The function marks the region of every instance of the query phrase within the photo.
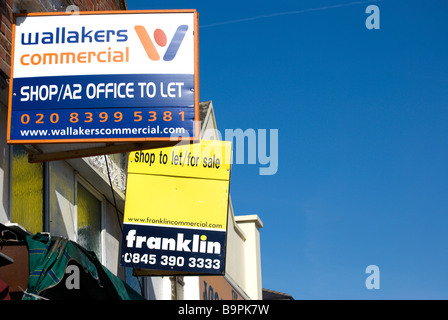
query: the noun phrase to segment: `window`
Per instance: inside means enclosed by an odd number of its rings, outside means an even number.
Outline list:
[[[11,216],[10,220],[19,224],[32,233],[43,231],[44,195],[44,164],[40,163],[28,163],[28,152],[25,147],[15,144],[12,148],[12,173],[11,196]]]
[[[75,200],[75,177],[73,168],[63,161],[54,161],[49,164],[49,217],[49,231],[55,236],[61,236],[73,241],[76,241],[76,223]]]
[[[102,256],[101,235],[102,225],[101,221],[102,217],[103,204],[101,195],[83,179],[75,173],[72,167],[64,161],[56,161],[49,164],[49,218],[50,232],[56,236],[62,236],[78,243],[86,249],[95,253],[99,261],[102,261]]]
[[[77,219],[78,243],[85,248],[95,253],[99,261],[101,261],[101,226],[102,204],[100,200],[96,197],[85,187],[78,180],[77,185]]]
[[[10,204],[7,219],[20,225],[33,234],[40,232],[49,232],[54,236],[60,236],[78,243],[88,250],[94,252],[101,263],[106,263],[114,269],[118,268],[115,261],[117,257],[115,252],[105,255],[104,246],[113,242],[119,248],[121,233],[117,224],[116,209],[107,205],[105,198],[88,180],[83,178],[68,161],[52,161],[44,163],[28,163],[28,151],[24,146],[15,145],[10,148],[10,155],[11,163],[9,175],[10,183]],[[121,163],[121,158],[113,159]],[[113,215],[112,219],[108,219],[108,215]],[[121,181],[121,176],[116,178]],[[105,232],[107,227],[110,232]]]

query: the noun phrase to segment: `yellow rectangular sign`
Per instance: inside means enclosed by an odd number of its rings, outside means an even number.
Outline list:
[[[138,269],[150,269],[158,272],[194,274],[223,274],[224,270],[230,174],[231,142],[209,140],[197,143],[133,152],[129,157],[127,186],[123,230],[122,257],[121,265],[132,266]]]

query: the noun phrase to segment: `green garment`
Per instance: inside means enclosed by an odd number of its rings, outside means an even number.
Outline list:
[[[74,299],[113,300],[143,300],[145,299],[119,278],[113,274],[99,262],[95,255],[92,251],[88,251],[76,243],[61,237],[53,237],[47,233],[38,233],[31,237],[29,235],[26,239],[29,252],[29,263],[30,273],[26,292],[22,299],[25,300],[35,300],[40,298],[65,300]],[[75,265],[79,268],[80,282],[79,288],[71,288],[66,285],[66,281],[70,281],[71,272],[65,272],[68,265]]]

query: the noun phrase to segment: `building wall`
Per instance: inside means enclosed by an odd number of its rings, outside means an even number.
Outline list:
[[[235,218],[232,204],[230,201],[228,217],[228,222],[227,249],[230,254],[227,255],[226,268],[226,276],[230,279],[234,281],[241,289],[239,289],[245,291],[246,285],[245,272],[241,272],[246,268],[245,256],[246,250],[250,250],[250,248],[246,248],[246,237],[244,233],[235,221]]]
[[[11,68],[11,46],[12,32],[13,10],[13,0],[2,0],[0,3],[0,221],[6,221],[9,210],[9,161],[10,149],[6,142],[7,115],[8,95],[8,86]]]
[[[7,221],[9,209],[9,177],[10,179],[9,170],[10,166],[9,161],[10,147],[6,144],[7,139],[6,135],[7,119],[7,90],[0,93],[0,221]]]
[[[11,65],[11,52],[12,32],[13,10],[13,0],[4,0],[0,2],[0,67],[0,72],[3,79],[0,81],[4,83],[4,81],[10,77]],[[2,86],[0,82],[0,90]]]
[[[261,268],[260,229],[264,226],[257,215],[246,215],[244,216],[236,216],[235,220],[239,228],[244,232],[245,238],[244,245],[245,251],[243,259],[245,265],[241,272],[244,273],[245,285],[245,292],[253,299],[258,300],[262,300],[262,279]]]

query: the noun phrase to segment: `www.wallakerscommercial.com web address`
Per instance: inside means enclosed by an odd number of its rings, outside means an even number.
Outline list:
[[[45,129],[36,129],[20,130],[21,137],[32,136],[44,137],[53,136],[104,136],[127,135],[134,135],[171,134],[177,134],[181,135],[185,133],[185,128],[179,127],[167,127],[161,128],[158,126],[150,127],[152,126],[133,128],[84,128],[80,127],[76,128],[68,127],[65,129],[53,129],[49,130]]]

